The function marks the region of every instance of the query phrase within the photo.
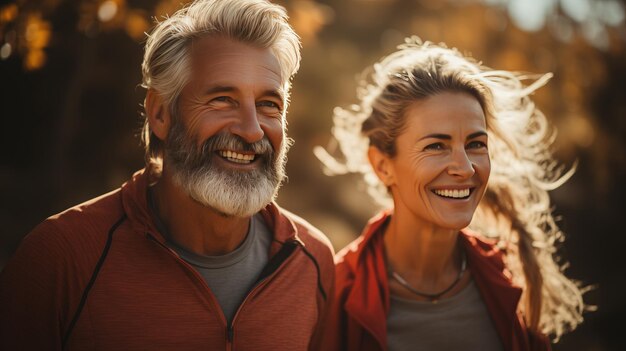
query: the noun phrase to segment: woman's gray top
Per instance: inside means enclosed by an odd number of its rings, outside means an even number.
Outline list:
[[[450,298],[437,301],[436,303],[410,300],[393,295],[390,296],[390,311],[387,318],[387,330],[389,351],[409,350],[413,351],[426,350],[434,351],[441,350],[475,350],[488,351],[503,350],[503,345],[496,331],[487,309],[475,284],[472,280],[469,285],[456,295]]]

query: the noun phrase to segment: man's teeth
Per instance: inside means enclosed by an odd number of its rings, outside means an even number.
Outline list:
[[[255,155],[250,155],[237,153],[232,151],[219,151],[220,156],[221,156],[232,162],[244,164],[247,164],[253,161],[255,157]]]
[[[467,189],[453,190],[441,189],[443,190],[434,190],[434,192],[438,195],[445,197],[454,198],[464,198],[469,196],[470,194],[470,190],[468,187]]]

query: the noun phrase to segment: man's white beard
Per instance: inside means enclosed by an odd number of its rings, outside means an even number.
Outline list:
[[[249,173],[237,172],[230,172],[223,169],[219,170],[214,167],[203,172],[197,171],[187,172],[178,169],[172,173],[175,184],[183,188],[190,197],[204,205],[212,208],[225,215],[240,217],[248,217],[255,214],[275,199],[280,182],[274,182],[259,170],[249,171]]]
[[[225,215],[240,217],[250,217],[259,211],[275,199],[278,190],[285,176],[284,166],[286,162],[287,138],[283,139],[280,149],[276,152],[267,138],[253,144],[248,144],[236,136],[228,134],[217,135],[209,139],[199,150],[192,138],[188,137],[180,122],[175,125],[170,132],[165,152],[174,183],[179,186],[194,200]],[[242,150],[245,144],[249,150],[258,154],[260,164],[258,168],[250,171],[241,171],[226,169],[210,160],[218,156],[214,152],[221,149]]]

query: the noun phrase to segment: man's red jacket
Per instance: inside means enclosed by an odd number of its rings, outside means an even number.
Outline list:
[[[262,212],[268,227],[274,234],[268,264],[235,315],[229,326],[216,299],[199,273],[165,244],[165,239],[157,230],[147,204],[148,177],[145,172],[140,172],[119,189],[47,219],[28,235],[0,275],[0,350],[286,350],[307,350],[315,340],[332,288],[334,271],[330,243],[321,233],[304,221],[273,204],[268,205]]]

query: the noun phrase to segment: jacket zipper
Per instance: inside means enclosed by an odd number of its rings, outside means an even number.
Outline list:
[[[187,268],[192,271],[192,273],[201,283],[209,294],[211,300],[215,306],[218,313],[222,321],[226,327],[225,333],[226,341],[226,351],[231,351],[234,337],[234,330],[233,325],[242,308],[252,295],[263,286],[272,278],[293,258],[295,251],[301,245],[296,239],[292,242],[287,242],[282,245],[296,245],[291,253],[282,261],[280,265],[267,276],[258,281],[246,296],[239,306],[230,323],[227,322],[223,312],[216,299],[210,291],[210,289],[204,280],[197,271],[181,258],[167,246],[160,242],[151,234],[147,233],[148,237],[164,249]],[[274,255],[274,257],[280,253],[280,251]],[[271,263],[273,257],[269,259]]]
[[[233,329],[231,324],[228,324],[226,328],[226,351],[230,351],[232,350],[233,340]]]
[[[210,289],[204,280],[204,278],[190,265],[182,259],[171,249],[164,244],[159,241],[151,234],[147,233],[148,237],[158,245],[167,251],[169,255],[170,255],[190,271],[195,276],[197,281],[204,287],[206,292],[208,292],[209,299],[214,306],[213,306],[219,315],[223,325],[227,325],[226,318],[216,298],[210,291]],[[226,329],[226,337],[228,340],[228,326]],[[230,349],[227,342],[227,350],[231,350]]]
[[[233,343],[234,335],[234,325],[241,310],[246,303],[250,298],[256,294],[256,292],[266,285],[271,279],[279,273],[288,262],[292,260],[295,255],[295,251],[300,245],[297,241],[293,241],[292,245],[296,245],[292,252],[282,261],[280,265],[267,276],[258,281],[255,285],[246,296],[239,306],[233,317],[231,321],[227,326],[227,351],[231,351]],[[283,244],[287,245],[288,243]]]

